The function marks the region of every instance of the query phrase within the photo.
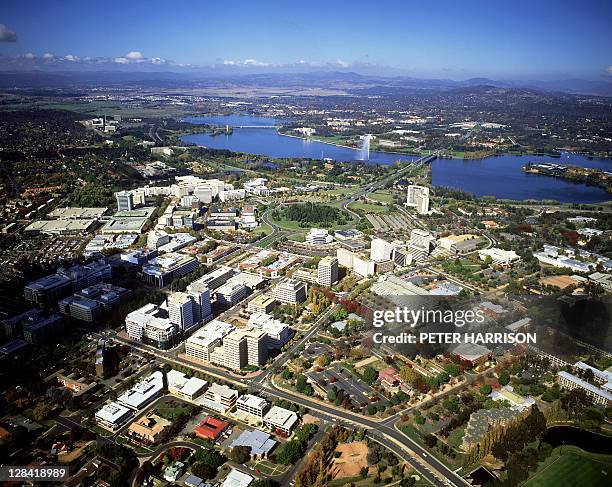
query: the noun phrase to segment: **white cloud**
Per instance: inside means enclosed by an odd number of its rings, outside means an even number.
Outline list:
[[[71,54],[65,55],[63,59],[70,62],[77,62],[79,59],[79,57]]]
[[[225,65],[230,65],[232,66],[238,64],[235,61],[231,60],[223,60],[222,64]]]
[[[118,57],[114,59],[114,62],[118,64],[128,64],[129,62],[129,60],[125,57]]]
[[[246,66],[269,66],[269,64],[267,63],[261,62],[254,59],[247,59],[242,63]]]
[[[17,36],[15,32],[16,31],[11,30],[4,25],[5,24],[0,24],[0,42],[16,42],[17,40]]]
[[[34,58],[34,54],[32,53],[28,53],[24,54],[24,56],[26,59],[32,59]]]
[[[137,51],[129,51],[124,57],[130,60],[140,60],[144,57],[141,52]]]
[[[42,55],[43,59],[48,60],[54,59],[55,56],[51,53],[46,53]]]
[[[612,75],[612,65],[610,66],[608,66],[607,70],[608,74]]]
[[[349,63],[340,59],[339,59],[334,63],[341,67],[345,68],[349,66]]]

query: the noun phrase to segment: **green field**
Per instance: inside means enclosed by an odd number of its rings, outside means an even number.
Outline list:
[[[523,485],[525,487],[547,487],[552,486],[575,487],[603,487],[612,483],[612,455],[602,455],[592,454],[573,446],[564,446],[554,449],[551,455]]]
[[[367,213],[382,213],[387,211],[387,208],[384,206],[368,203],[360,202],[355,202],[347,206],[351,209],[356,210],[361,210]]]
[[[378,190],[368,194],[368,198],[377,201],[384,203],[392,203],[393,201],[393,197],[391,193],[387,190]]]

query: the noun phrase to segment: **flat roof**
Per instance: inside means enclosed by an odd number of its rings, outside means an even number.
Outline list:
[[[277,406],[273,406],[264,417],[264,421],[271,423],[274,425],[289,429],[298,421],[298,417],[296,413],[287,409]]]
[[[138,409],[162,392],[163,388],[163,375],[161,371],[157,371],[140,381],[130,389],[121,395],[117,401],[122,404],[133,409]]]
[[[248,394],[244,394],[237,399],[237,404],[242,404],[248,407],[263,409],[268,405],[267,401],[260,397],[254,395]]]
[[[168,387],[179,390],[181,392],[190,396],[194,395],[201,391],[208,383],[204,380],[195,377],[187,378],[184,373],[171,369],[167,374]]]
[[[236,469],[232,469],[226,478],[223,483],[223,487],[247,487],[253,481],[253,477]]]
[[[278,443],[272,439],[270,435],[260,430],[254,430],[252,431],[243,431],[238,438],[237,438],[231,443],[230,447],[233,448],[237,446],[246,446],[251,448],[251,455],[267,455],[274,447]]]
[[[105,404],[95,415],[96,418],[109,423],[115,424],[119,421],[126,416],[131,413],[130,409],[116,402],[110,402],[112,403]]]

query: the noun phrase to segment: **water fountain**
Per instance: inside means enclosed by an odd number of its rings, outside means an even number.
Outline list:
[[[370,151],[370,141],[372,137],[369,133],[360,137],[362,141],[360,152],[359,160],[365,161],[369,161]]]

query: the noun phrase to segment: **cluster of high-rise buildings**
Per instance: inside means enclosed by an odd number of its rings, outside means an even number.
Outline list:
[[[133,340],[149,344],[161,349],[168,349],[175,345],[178,340],[188,335],[201,325],[212,317],[210,291],[206,285],[197,281],[188,286],[186,292],[177,292],[172,294],[160,305],[149,303],[139,309],[129,313],[126,317],[126,331],[129,338]]]
[[[287,325],[264,313],[253,313],[244,328],[238,328],[231,324],[216,320],[211,321],[199,329],[185,341],[185,352],[188,357],[196,361],[207,362],[230,369],[239,370],[247,366],[257,367],[266,363],[269,351],[283,346],[290,338],[290,331]]]

